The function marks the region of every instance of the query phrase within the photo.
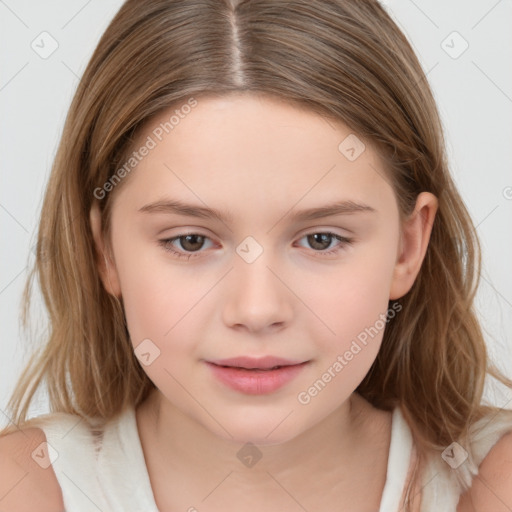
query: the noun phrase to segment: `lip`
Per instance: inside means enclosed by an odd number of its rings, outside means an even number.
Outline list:
[[[249,369],[269,369],[275,366],[288,366],[297,365],[305,362],[301,360],[294,360],[286,359],[270,355],[260,357],[242,356],[232,358],[209,361],[207,361],[219,366],[225,366]]]
[[[234,390],[240,392],[250,395],[262,395],[274,392],[281,388],[287,384],[300,374],[309,361],[301,362],[286,360],[280,358],[270,357],[261,358],[257,359],[244,357],[218,361],[214,362],[206,361],[213,374],[220,382]],[[272,368],[275,366],[281,366],[277,369],[260,369],[263,368]]]

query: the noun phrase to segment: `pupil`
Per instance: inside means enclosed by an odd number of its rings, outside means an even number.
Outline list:
[[[308,235],[308,241],[312,248],[322,250],[328,248],[331,242],[331,235],[324,233],[317,233],[312,235]]]
[[[204,242],[204,237],[200,235],[185,235],[187,236],[182,236],[180,241],[183,248],[188,251],[194,251],[198,250],[203,246]]]

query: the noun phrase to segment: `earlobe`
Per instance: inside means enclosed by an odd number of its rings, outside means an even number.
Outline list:
[[[107,252],[103,238],[101,222],[101,212],[98,204],[95,200],[90,211],[90,224],[95,247],[96,260],[95,263],[104,287],[108,293],[120,298],[121,294],[117,272],[115,266]]]
[[[402,226],[401,239],[400,247],[398,253],[391,285],[389,300],[395,300],[404,296],[412,287],[419,272],[425,256],[438,206],[438,202],[436,196],[428,192],[423,192],[417,196],[415,208],[411,215],[404,222]]]

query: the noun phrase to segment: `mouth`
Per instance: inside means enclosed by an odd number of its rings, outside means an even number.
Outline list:
[[[285,367],[294,366],[308,362],[303,360],[292,360],[270,355],[268,356],[258,357],[244,356],[240,356],[233,358],[209,361],[208,362],[217,366],[228,368],[235,368],[244,370],[248,370],[271,371]]]
[[[211,369],[213,375],[219,382],[235,391],[250,395],[262,395],[272,393],[283,387],[290,382],[303,371],[303,369],[310,361],[287,361],[283,364],[283,360],[279,361],[282,364],[275,364],[275,361],[265,360],[261,360],[257,363],[245,361],[237,359],[236,362],[218,361],[217,362],[205,361]]]
[[[225,368],[230,368],[248,371],[259,371],[263,372],[275,370],[288,366],[292,366],[291,365],[279,366],[275,366],[271,368],[257,368],[259,367],[252,368],[238,367],[234,366],[220,365],[215,365]]]

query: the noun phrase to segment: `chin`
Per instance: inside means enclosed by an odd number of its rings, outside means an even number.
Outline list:
[[[224,422],[223,426],[226,430],[216,425],[214,434],[222,439],[239,444],[251,443],[255,445],[264,446],[280,445],[292,440],[303,432],[299,424],[296,417],[291,422],[292,413],[288,418],[282,414],[274,416],[262,413],[261,417],[257,418],[247,415],[243,422],[238,421]]]

